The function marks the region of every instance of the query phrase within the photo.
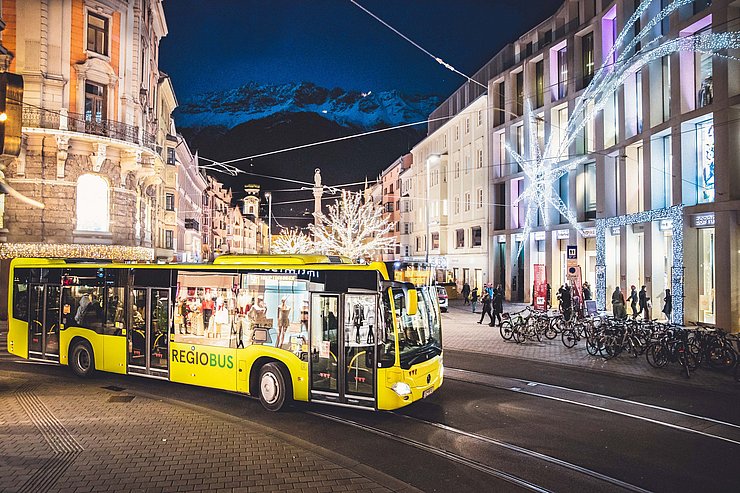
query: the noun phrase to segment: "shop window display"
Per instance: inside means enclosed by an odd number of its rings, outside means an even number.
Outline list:
[[[378,329],[376,299],[375,295],[353,295],[347,294],[345,298],[344,320],[345,334],[345,361],[347,369],[346,392],[363,395],[373,395],[374,382],[373,377],[375,348]]]
[[[268,345],[291,351],[302,359],[307,360],[308,322],[308,283],[288,274],[256,274],[208,273],[180,272],[178,278],[173,329],[175,342],[193,343],[235,348],[245,348],[252,344]]]

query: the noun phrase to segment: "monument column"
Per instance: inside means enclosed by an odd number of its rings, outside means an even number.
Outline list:
[[[321,200],[323,193],[323,187],[321,181],[320,168],[315,168],[313,193],[314,199],[314,224],[317,225],[318,220],[318,216],[321,212]]]

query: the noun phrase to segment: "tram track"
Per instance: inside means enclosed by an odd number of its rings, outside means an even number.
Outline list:
[[[722,441],[740,446],[740,425],[664,407],[627,399],[523,379],[501,376],[454,368],[445,368],[445,378],[494,388],[584,407],[652,423],[657,425]]]
[[[648,490],[619,479],[555,457],[487,436],[462,430],[442,423],[427,420],[395,412],[389,414],[416,423],[417,428],[439,430],[443,431],[448,437],[449,448],[466,449],[453,451],[445,447],[428,443],[405,435],[402,431],[383,428],[362,422],[362,416],[355,416],[351,419],[326,412],[304,411],[309,415],[344,425],[394,441],[443,458],[470,468],[530,491],[545,492],[562,490],[564,484],[569,484],[568,489],[583,491],[629,491],[637,493],[650,493]],[[465,451],[474,451],[484,458],[480,460],[468,457]],[[436,433],[424,433],[425,436],[433,437],[438,442],[445,441]],[[534,475],[537,479],[529,479]]]
[[[306,411],[305,413],[312,416],[342,424],[392,440],[438,456],[456,463],[463,465],[530,491],[541,493],[550,493],[554,491],[510,473],[456,453],[409,438],[372,426],[334,415],[312,411]]]

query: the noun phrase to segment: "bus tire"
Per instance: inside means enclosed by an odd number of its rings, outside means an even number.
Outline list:
[[[283,370],[282,365],[276,362],[271,362],[264,365],[260,368],[258,387],[259,400],[265,409],[272,411],[279,411],[287,403],[291,400],[292,389],[287,369]]]
[[[69,365],[76,376],[83,378],[87,378],[92,376],[95,371],[94,353],[90,343],[84,340],[79,340],[74,343],[69,352]]]

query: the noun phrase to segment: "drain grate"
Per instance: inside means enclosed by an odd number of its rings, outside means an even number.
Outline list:
[[[135,397],[136,396],[128,395],[115,395],[109,397],[107,402],[118,403],[128,403],[132,401]]]
[[[101,387],[104,389],[116,392],[121,392],[119,391],[127,390],[125,388],[116,386],[115,385],[111,385],[109,386]]]

